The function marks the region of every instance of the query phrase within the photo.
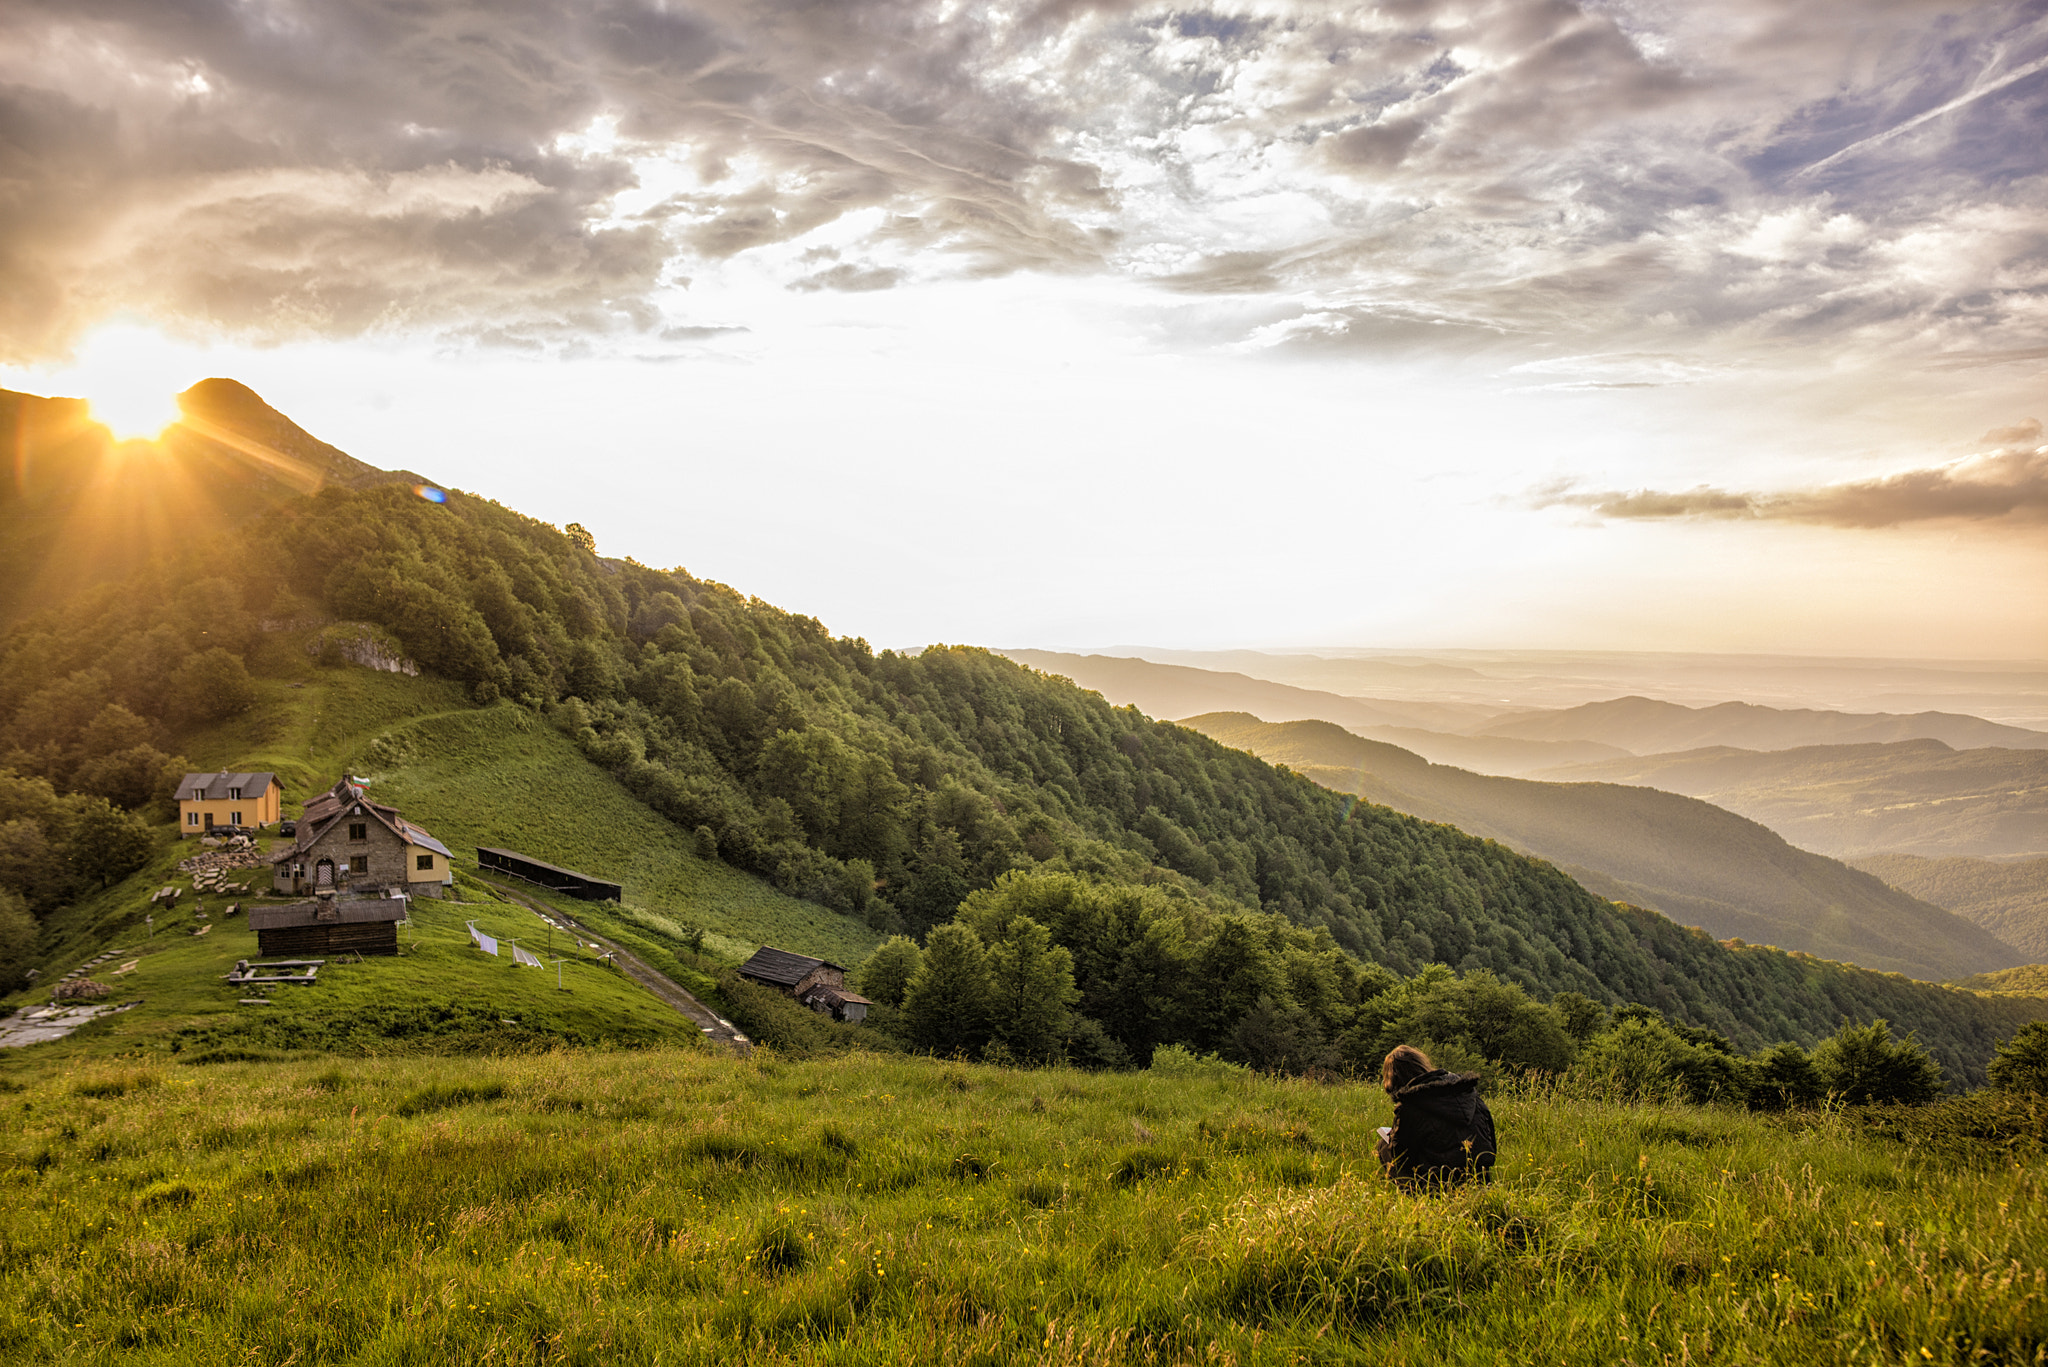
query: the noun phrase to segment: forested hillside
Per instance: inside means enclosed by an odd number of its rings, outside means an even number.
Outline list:
[[[246,661],[257,638],[337,621],[363,623],[428,670],[464,684],[475,704],[540,710],[697,848],[879,929],[920,933],[951,918],[964,898],[1014,869],[1073,874],[1102,884],[1141,887],[1190,907],[1174,962],[1198,968],[1211,937],[1328,957],[1341,951],[1405,975],[1435,963],[1492,972],[1545,997],[1570,989],[1598,1002],[1642,1002],[1751,1046],[1787,1037],[1812,1044],[1846,1020],[1883,1016],[1918,1031],[1955,1075],[1969,1077],[2031,1008],[1764,951],[1733,952],[1660,916],[1595,898],[1555,868],[1467,834],[1343,797],[1175,725],[1160,723],[980,650],[937,646],[914,656],[882,651],[713,582],[600,557],[577,527],[564,532],[472,495],[427,502],[405,486],[329,487],[208,538],[194,534],[150,569],[21,624],[0,643],[0,741],[8,767],[69,788],[103,758],[102,746],[146,732],[174,749],[177,728],[247,706]],[[1284,1013],[1312,987],[1257,973],[1255,987]]]
[[[1218,740],[1292,767],[1326,786],[1504,842],[1568,868],[1595,892],[1653,908],[1723,938],[1740,938],[1939,982],[2020,963],[2025,956],[1978,925],[1909,896],[1835,860],[1795,848],[1766,827],[1697,799],[1640,787],[1600,783],[1554,783],[1481,775],[1425,761],[1399,748],[1367,740],[1325,722],[1266,723],[1240,713],[1191,718],[1187,724]]]
[[[1913,895],[1972,920],[2024,951],[2035,963],[2048,963],[2048,858],[2002,861],[1961,857],[1934,858],[1890,852],[1854,860],[1854,865]]]

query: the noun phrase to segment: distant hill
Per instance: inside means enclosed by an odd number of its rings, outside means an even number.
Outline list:
[[[1768,752],[1807,746],[1881,743],[1928,739],[1959,748],[1995,746],[2048,750],[2048,733],[1991,722],[1974,716],[1928,711],[1909,715],[1778,709],[1734,701],[1698,708],[1633,695],[1556,711],[1534,711],[1499,717],[1476,729],[1476,734],[1539,741],[1592,741],[1643,755],[1721,746]]]
[[[1898,889],[1971,920],[2027,954],[2035,963],[2048,964],[2048,858],[2019,861],[1999,861],[1958,857],[1932,859],[1913,855],[1892,853],[1859,858],[1850,862]]]
[[[329,485],[363,489],[383,482],[419,482],[416,474],[380,470],[314,438],[238,381],[209,378],[178,396],[183,418],[157,442],[116,442],[81,399],[47,398],[0,389],[0,465],[15,476],[0,481],[0,622],[10,622],[93,585],[124,578],[155,557],[213,535]]]
[[[1450,763],[1488,773],[1521,774],[1548,767],[1625,756],[1629,751],[1590,741],[1556,741],[1456,734],[1443,729],[1446,719],[1470,720],[1438,704],[1351,697],[1273,682],[1243,674],[1124,658],[1030,650],[1007,650],[1005,657],[1072,681],[1117,705],[1135,705],[1152,717],[1175,718],[1220,711],[1242,711],[1281,721],[1314,719],[1332,721],[1357,733],[1403,746],[1437,763]]]
[[[1430,763],[1404,750],[1352,735],[1329,722],[1266,723],[1241,713],[1191,718],[1184,724],[1329,786],[1423,818],[1449,823],[1557,863],[1597,893],[1657,910],[1722,938],[1737,937],[1936,981],[2024,962],[2025,955],[1961,917],[1892,889],[1870,875],[1789,845],[1767,828],[1701,801],[1654,790],[1593,783],[1561,784],[1480,775]]]
[[[1812,746],[1771,752],[1716,748],[1551,768],[1536,776],[1563,782],[1593,781],[1644,785],[1700,798],[1763,823],[1801,847],[1846,858],[1894,851],[1929,856],[2027,857],[2048,853],[2048,750],[2006,748],[1955,749],[1936,739],[1877,744]]]

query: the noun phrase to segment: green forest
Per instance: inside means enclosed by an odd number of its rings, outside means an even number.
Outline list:
[[[1246,1019],[1290,1022],[1283,1066],[1314,1066],[1361,1032],[1360,1010],[1394,983],[1437,965],[1547,1002],[1566,992],[1604,1009],[1632,1003],[1749,1052],[1786,1040],[1812,1047],[1847,1023],[1884,1019],[1917,1035],[1954,1081],[1978,1082],[1996,1045],[2041,1011],[2035,1001],[1982,997],[1767,949],[1729,948],[1653,913],[1597,899],[1554,867],[1460,832],[1327,791],[1299,776],[975,648],[880,651],[714,582],[599,557],[591,541],[466,494],[435,504],[391,484],[289,500],[121,583],[97,587],[10,630],[0,648],[0,759],[11,774],[0,821],[80,883],[119,875],[74,835],[79,820],[115,820],[164,791],[183,729],[228,720],[251,704],[250,665],[260,642],[296,633],[332,654],[350,622],[467,689],[474,704],[543,713],[697,849],[870,926],[930,943],[940,927],[971,929],[987,954],[1018,954],[1010,927],[1027,924],[1075,962],[1077,988],[1062,1047],[1081,1062],[1142,1063],[1162,1043],[1248,1058]]]

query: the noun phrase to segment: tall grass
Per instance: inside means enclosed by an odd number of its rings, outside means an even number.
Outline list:
[[[2041,1362],[2048,1351],[2048,1203],[2037,1152],[1928,1160],[1840,1115],[1791,1120],[1510,1089],[1493,1103],[1507,1148],[1494,1185],[1432,1198],[1399,1195],[1375,1177],[1370,1147],[1387,1108],[1375,1089],[1226,1076],[1085,1075],[858,1056],[816,1064],[656,1049],[467,1062],[426,1059],[164,1070],[15,1068],[0,1156],[0,1357],[19,1362],[705,1363],[1203,1362]]]

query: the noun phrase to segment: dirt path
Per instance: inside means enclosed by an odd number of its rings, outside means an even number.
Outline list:
[[[555,908],[538,901],[505,882],[482,876],[479,880],[520,906],[603,947],[625,973],[662,1001],[696,1022],[709,1040],[729,1047],[742,1056],[752,1053],[751,1040],[679,985],[625,949]]]

